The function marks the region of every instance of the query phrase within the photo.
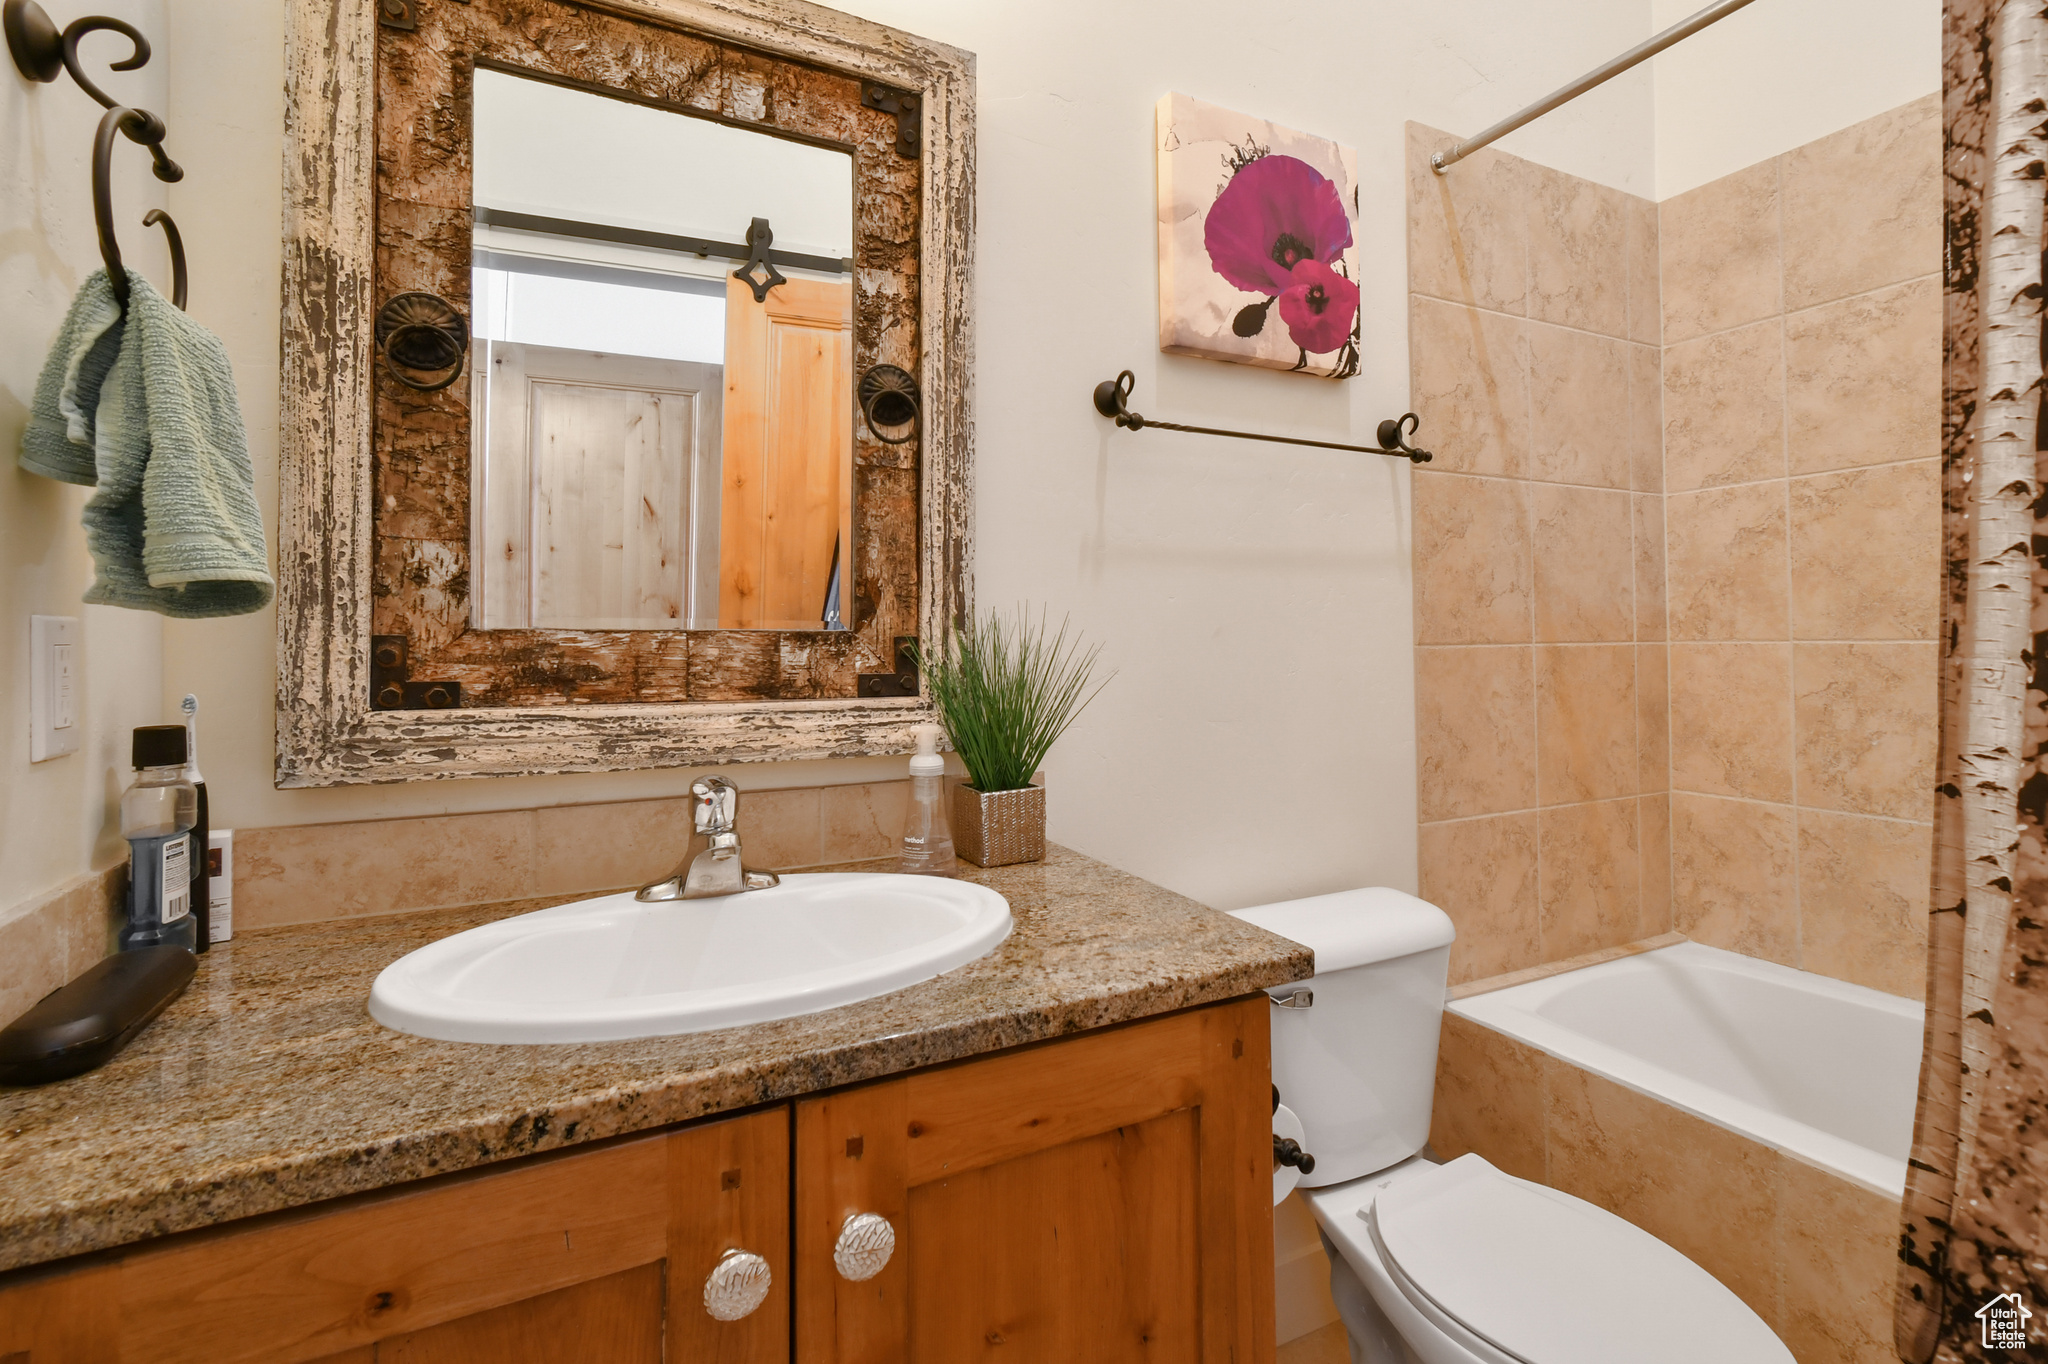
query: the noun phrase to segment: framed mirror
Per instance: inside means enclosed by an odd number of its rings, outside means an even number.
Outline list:
[[[280,786],[902,752],[929,707],[902,644],[962,615],[970,593],[967,309],[971,289],[972,57],[807,3],[575,0],[292,0],[290,16],[278,769]]]

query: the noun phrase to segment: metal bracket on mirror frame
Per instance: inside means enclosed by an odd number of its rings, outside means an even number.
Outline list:
[[[417,681],[409,679],[409,642],[403,635],[373,635],[371,641],[371,707],[377,710],[461,708],[461,683],[454,681]]]
[[[915,160],[920,158],[922,149],[921,98],[917,93],[872,82],[863,82],[861,101],[865,107],[894,115],[897,122],[897,136],[895,148],[901,158]]]
[[[417,9],[416,0],[377,0],[378,19],[381,26],[403,31],[417,31]]]
[[[432,293],[414,291],[395,294],[377,311],[373,337],[389,373],[403,385],[424,392],[433,392],[452,386],[463,374],[470,340],[467,321],[452,304]],[[432,373],[447,370],[445,377],[424,383],[406,372],[410,370]]]
[[[860,410],[872,434],[885,444],[905,444],[916,438],[921,414],[921,391],[915,376],[897,365],[883,363],[871,366],[862,376],[857,386],[857,398]]]
[[[857,697],[865,698],[915,697],[919,695],[919,673],[917,661],[917,639],[913,636],[899,636],[894,639],[896,670],[892,672],[858,674],[857,679]]]
[[[745,264],[732,272],[734,277],[749,285],[757,303],[765,303],[769,291],[776,286],[788,282],[770,259],[773,234],[768,218],[754,217],[746,234],[746,241],[750,254]],[[766,278],[757,282],[752,273],[757,267],[766,270]]]

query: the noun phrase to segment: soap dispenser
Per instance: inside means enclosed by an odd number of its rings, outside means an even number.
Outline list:
[[[937,748],[942,729],[935,723],[924,723],[914,727],[917,749],[910,761],[911,790],[898,867],[902,873],[951,876],[956,872],[955,852],[945,806],[944,760]]]

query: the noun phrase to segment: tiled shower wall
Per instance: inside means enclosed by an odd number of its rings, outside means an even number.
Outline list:
[[[1429,152],[1456,139],[1411,123],[1408,138],[1412,385],[1422,444],[1436,453],[1413,477],[1421,893],[1457,921],[1452,982],[1494,975],[1665,932],[1670,928],[1659,371],[1658,214],[1652,202],[1487,149],[1440,178],[1428,167]]]
[[[1446,136],[1411,125],[1408,170],[1413,394],[1435,462],[1418,470],[1414,490],[1421,890],[1459,923],[1453,982],[1495,975],[1666,931],[1905,995],[1921,993],[1936,704],[1940,258],[1939,107],[1932,96],[1658,205],[1489,150],[1436,177],[1426,159]]]
[[[1662,206],[1674,926],[1694,939],[1915,998],[1923,994],[1937,709],[1942,194],[1940,104],[1931,96],[1670,200]]]

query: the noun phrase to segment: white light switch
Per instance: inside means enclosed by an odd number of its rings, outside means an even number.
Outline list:
[[[81,683],[78,665],[78,618],[31,616],[31,689],[32,715],[31,762],[40,762],[75,752],[78,747],[78,700]]]

